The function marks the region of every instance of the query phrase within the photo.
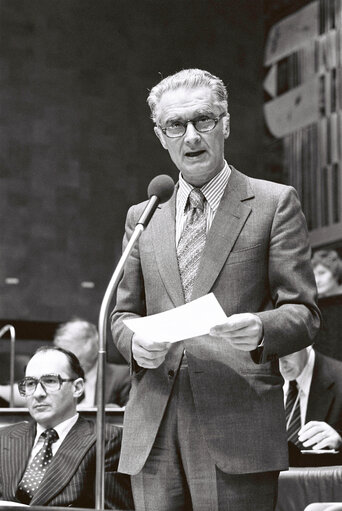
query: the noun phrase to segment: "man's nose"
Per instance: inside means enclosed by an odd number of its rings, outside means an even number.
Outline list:
[[[199,133],[195,128],[192,122],[188,122],[187,126],[186,127],[186,131],[184,135],[184,139],[185,143],[190,144],[192,144],[198,142],[200,139],[201,138]]]
[[[38,396],[46,395],[47,394],[41,382],[38,382],[37,386],[33,394],[33,395]]]

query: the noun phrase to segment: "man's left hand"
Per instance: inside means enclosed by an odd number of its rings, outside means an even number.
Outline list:
[[[302,442],[304,447],[311,448],[314,450],[325,449],[339,449],[342,444],[342,439],[338,432],[325,422],[321,421],[310,421],[302,427],[298,434],[298,439]]]
[[[244,351],[251,351],[257,348],[261,341],[263,336],[263,327],[261,319],[257,315],[250,313],[242,313],[230,316],[225,323],[217,325],[210,330],[210,335],[217,337],[220,337],[224,340],[229,342],[236,349]]]

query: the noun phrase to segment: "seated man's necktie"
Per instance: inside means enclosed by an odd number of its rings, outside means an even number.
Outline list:
[[[204,205],[205,199],[202,192],[197,188],[193,188],[189,195],[190,211],[187,218],[187,221],[177,247],[177,253],[179,269],[184,292],[185,302],[189,302],[191,298],[193,286],[198,270],[200,260],[206,239],[206,217]]]
[[[58,440],[58,434],[53,428],[49,428],[42,433],[39,437],[44,439],[44,443],[40,451],[36,455],[26,470],[21,481],[20,481],[18,489],[17,496],[23,503],[29,503],[34,495],[39,486],[52,459],[52,444]]]
[[[301,427],[301,422],[300,401],[298,395],[298,388],[296,380],[292,380],[289,384],[289,388],[286,403],[285,409],[287,430],[287,440],[298,446],[300,448],[302,445],[298,438],[298,432]]]

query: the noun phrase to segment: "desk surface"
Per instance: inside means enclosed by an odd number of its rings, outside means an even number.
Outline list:
[[[280,473],[278,489],[278,501],[276,511],[303,511],[305,507],[309,504],[317,502],[342,502],[342,465],[317,467],[294,467]]]

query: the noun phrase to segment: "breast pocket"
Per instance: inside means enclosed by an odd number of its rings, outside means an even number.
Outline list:
[[[227,261],[227,264],[235,264],[244,263],[248,261],[260,259],[263,253],[263,247],[261,243],[252,246],[239,248],[234,249],[230,254]]]

